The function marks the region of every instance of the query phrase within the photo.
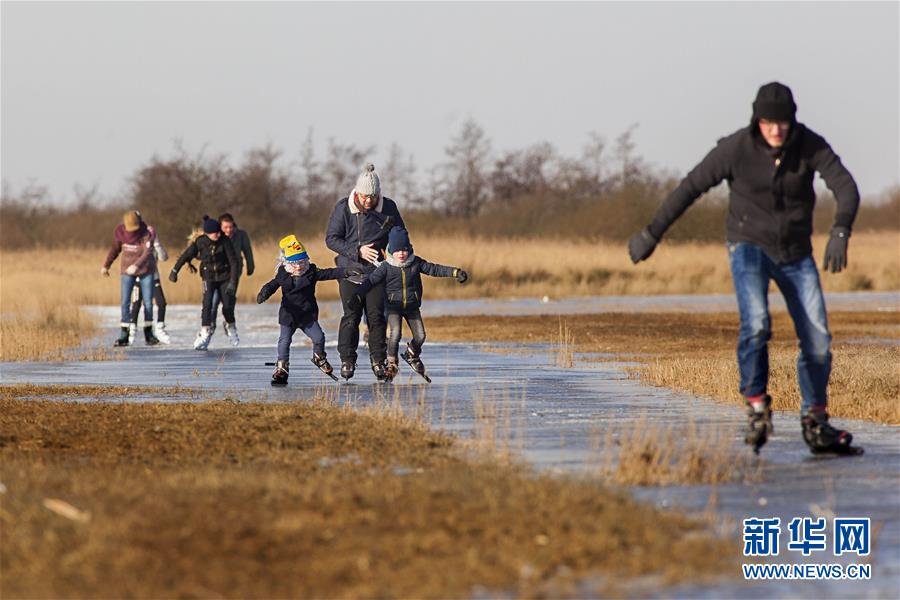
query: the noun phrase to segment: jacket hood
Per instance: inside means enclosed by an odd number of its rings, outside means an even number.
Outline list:
[[[761,118],[777,121],[786,121],[792,124],[796,123],[796,113],[797,107],[794,100],[792,92],[789,87],[778,82],[771,82],[760,87],[755,100],[752,105],[753,110],[750,124],[755,127]]]

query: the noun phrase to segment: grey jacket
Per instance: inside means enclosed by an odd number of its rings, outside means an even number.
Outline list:
[[[253,274],[255,267],[250,238],[248,233],[242,229],[236,228],[235,233],[233,238],[229,238],[234,249],[237,260],[237,270],[239,278],[243,271],[244,261],[244,257],[246,257],[247,272],[245,273],[249,276]]]

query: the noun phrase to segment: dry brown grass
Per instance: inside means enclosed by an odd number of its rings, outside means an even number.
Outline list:
[[[610,353],[643,363],[630,372],[645,382],[733,403],[741,403],[735,354],[738,319],[734,314],[634,313],[610,313],[591,315],[570,315],[565,318],[578,336],[577,351]],[[889,312],[831,312],[829,322],[834,338],[829,410],[834,416],[863,419],[892,424],[900,424],[900,347],[892,343],[882,343],[877,339],[897,340],[900,336],[900,314]],[[434,339],[457,341],[537,342],[554,343],[558,336],[557,318],[543,316],[491,317],[443,317],[428,319],[429,335]],[[770,344],[770,388],[777,410],[799,410],[799,389],[796,382],[796,340],[789,316],[782,311],[773,314],[773,338]]]
[[[692,580],[732,570],[736,561],[734,542],[710,538],[699,523],[673,513],[663,513],[588,482],[541,477],[521,467],[461,453],[452,439],[402,417],[373,413],[362,414],[321,401],[274,404],[219,402],[184,404],[78,403],[0,399],[0,521],[5,535],[0,550],[0,589],[5,597],[466,597],[478,586],[513,596],[573,595],[575,580],[598,573],[623,578],[654,576],[666,581]]]
[[[568,321],[564,321],[560,316],[559,321],[559,329],[558,336],[554,344],[556,361],[556,366],[562,368],[570,368],[574,367],[575,361],[574,355],[575,351],[575,338],[568,325]]]
[[[600,473],[603,478],[620,485],[658,486],[707,484],[711,485],[756,479],[758,474],[744,452],[739,452],[734,445],[735,432],[708,425],[698,425],[693,421],[663,426],[648,421],[646,414],[642,414],[637,420],[621,426],[615,425],[608,428],[602,442],[596,443],[601,461]]]
[[[501,239],[482,239],[465,236],[417,237],[414,230],[411,234],[417,254],[431,261],[463,267],[472,275],[470,282],[463,286],[448,278],[425,278],[425,293],[428,298],[465,297],[550,296],[726,293],[732,290],[725,244],[695,243],[663,243],[648,261],[637,266],[632,265],[623,244],[604,241],[579,241],[544,238]],[[65,254],[70,294],[76,305],[94,304],[117,305],[119,290],[116,262],[110,279],[100,277],[99,270],[107,251],[107,247],[49,250],[3,251],[3,277],[21,272],[35,278],[43,275],[43,266],[50,258]],[[900,232],[854,233],[850,247],[850,266],[843,274],[822,276],[826,291],[900,289]],[[257,269],[252,277],[243,276],[238,292],[239,302],[253,302],[260,287],[273,275],[278,246],[275,241],[258,240],[254,245]],[[177,283],[163,282],[167,300],[173,303],[199,303],[201,281],[184,268]],[[323,239],[303,239],[313,262],[322,267],[333,266],[334,253],[325,247]],[[159,266],[166,277],[183,245],[166,239],[172,258]],[[325,282],[317,288],[322,299],[338,298],[337,283]],[[824,248],[825,236],[813,238],[817,261]]]

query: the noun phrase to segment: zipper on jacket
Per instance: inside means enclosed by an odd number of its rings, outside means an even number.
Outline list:
[[[406,308],[407,300],[406,278],[405,269],[402,267],[400,268],[401,272],[402,294],[402,305],[404,309]]]

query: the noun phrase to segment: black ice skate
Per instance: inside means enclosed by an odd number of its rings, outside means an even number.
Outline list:
[[[324,373],[328,376],[335,381],[338,381],[338,377],[334,375],[333,368],[327,360],[324,354],[322,355],[314,354],[311,360],[312,363]]]
[[[384,376],[387,381],[392,381],[397,375],[399,371],[398,362],[397,358],[393,357],[389,357],[384,371]]]
[[[828,423],[829,417],[825,411],[816,411],[809,413],[801,419],[803,438],[813,454],[824,454],[828,453],[842,455],[858,455],[864,452],[863,448],[851,445],[853,437],[851,433],[833,427]]]
[[[356,366],[354,362],[343,361],[341,367],[340,375],[343,379],[348,380],[354,376]]]
[[[431,383],[431,379],[426,373],[425,365],[420,359],[417,354],[412,351],[411,347],[407,346],[407,349],[401,354],[401,358],[419,375],[429,383]]]
[[[748,429],[745,438],[745,443],[751,446],[755,454],[759,454],[760,448],[767,442],[768,438],[773,432],[772,414],[771,409],[772,400],[769,395],[765,395],[763,399],[763,409],[759,411],[752,405],[748,401],[748,419],[749,417]]]
[[[119,336],[114,343],[114,347],[123,347],[129,345],[129,326],[122,326],[120,332]]]
[[[276,368],[272,375],[271,384],[273,386],[283,386],[287,385],[289,373],[289,361],[285,360],[278,360],[276,363]]]
[[[385,365],[381,362],[377,362],[373,361],[371,364],[372,371],[378,381],[381,382],[386,381],[385,372]]]
[[[145,344],[150,346],[157,345],[161,342],[154,334],[152,325],[146,326],[144,328]]]

